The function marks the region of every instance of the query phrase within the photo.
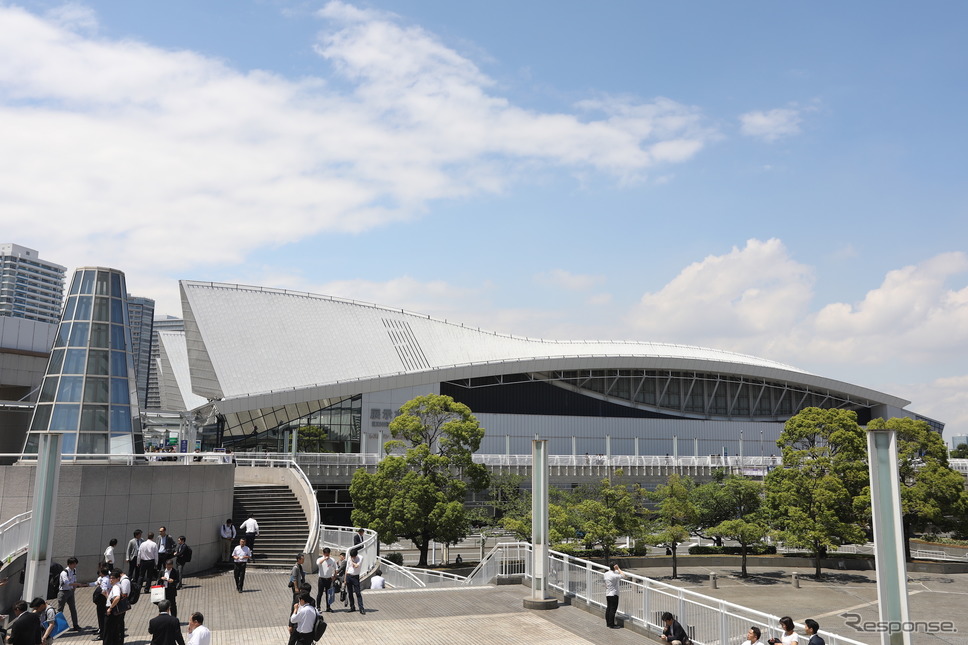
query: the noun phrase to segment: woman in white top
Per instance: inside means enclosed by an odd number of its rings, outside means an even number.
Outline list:
[[[105,550],[103,556],[103,561],[113,568],[115,560],[115,547],[119,541],[115,538],[112,538],[109,543],[109,546]]]
[[[800,642],[798,636],[794,631],[794,624],[792,618],[785,616],[780,618],[779,623],[783,633],[779,639],[771,638],[768,642],[772,645],[796,645]]]

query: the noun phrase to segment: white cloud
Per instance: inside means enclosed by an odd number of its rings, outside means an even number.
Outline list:
[[[534,166],[607,174],[623,182],[656,168],[690,159],[711,136],[698,110],[664,98],[647,103],[606,99],[576,108],[574,113],[544,113],[518,107],[496,92],[494,84],[473,62],[419,27],[403,25],[393,16],[333,2],[320,13],[326,24],[316,48],[336,75],[315,77],[292,81],[264,71],[244,72],[191,51],[169,51],[140,42],[87,37],[82,31],[96,29],[97,17],[83,5],[65,4],[44,18],[12,6],[0,6],[0,192],[5,196],[0,222],[8,239],[37,246],[43,236],[43,254],[69,266],[103,262],[136,273],[146,258],[176,275],[202,265],[242,263],[255,249],[278,246],[325,231],[364,231],[386,223],[418,216],[432,200],[501,192],[512,182],[526,180]]]
[[[554,287],[572,291],[586,291],[604,282],[604,277],[584,274],[575,274],[562,269],[555,269],[551,271],[542,273],[535,276],[535,282],[541,285]]]
[[[890,391],[901,395],[916,403],[910,407],[916,412],[945,423],[945,438],[949,440],[952,435],[968,435],[968,375],[939,378],[927,383],[910,385],[892,385]]]
[[[768,142],[773,142],[781,138],[798,134],[800,130],[801,116],[799,110],[790,108],[780,108],[767,111],[753,111],[740,115],[741,132],[745,135],[762,139]]]

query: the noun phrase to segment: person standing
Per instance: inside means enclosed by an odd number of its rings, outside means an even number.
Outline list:
[[[37,597],[30,602],[31,610],[38,615],[42,632],[40,641],[41,645],[52,645],[53,641],[53,631],[56,626],[56,612],[52,606],[51,608],[43,598]],[[46,622],[46,627],[43,626]]]
[[[104,645],[121,645],[124,630],[123,617],[127,607],[127,600],[123,596],[120,582],[122,573],[117,568],[109,574],[109,579],[112,586],[108,596],[105,614]]]
[[[615,621],[615,616],[617,611],[619,599],[619,583],[621,579],[627,577],[617,563],[613,563],[610,568],[603,576],[606,589],[605,595],[606,601],[605,621],[608,628],[616,629],[620,627]]]
[[[183,572],[185,564],[191,561],[192,557],[192,549],[187,544],[185,536],[179,536],[175,550],[174,556],[175,562],[175,568],[178,574],[178,582],[177,589],[182,589],[184,577]]]
[[[241,538],[238,545],[233,551],[232,555],[234,566],[234,576],[238,592],[242,593],[243,591],[247,562],[251,559],[251,551],[247,545],[246,538]]]
[[[149,594],[151,585],[157,574],[157,568],[159,556],[159,550],[158,546],[154,541],[154,533],[149,532],[146,539],[141,544],[139,548],[139,580],[145,584],[144,592]]]
[[[158,583],[164,587],[165,599],[170,602],[170,611],[172,616],[177,618],[177,590],[180,579],[177,570],[174,569],[174,561],[170,559],[165,562],[164,568],[159,578]]]
[[[139,561],[138,557],[140,547],[142,543],[142,531],[139,529],[133,532],[133,538],[128,542],[126,550],[126,559],[129,565],[128,576],[131,580],[137,583],[139,579]]]
[[[105,635],[105,630],[107,598],[111,588],[110,577],[110,569],[106,566],[99,569],[99,576],[94,584],[93,601],[96,607],[96,612],[98,624],[98,630],[93,640],[103,640]]]
[[[220,528],[221,559],[224,563],[231,561],[231,556],[233,545],[237,535],[236,529],[231,518],[228,518]]]
[[[334,599],[334,589],[333,582],[336,571],[336,562],[331,556],[331,549],[327,547],[323,549],[323,554],[316,562],[318,569],[318,583],[316,603],[317,607],[322,607],[320,600],[325,594],[326,607],[325,611],[332,612],[331,606]]]
[[[357,530],[356,535],[354,535],[353,544],[354,547],[361,547],[364,541],[364,530],[361,526]]]
[[[295,563],[291,570],[289,586],[292,592],[292,600],[293,604],[297,604],[299,595],[302,593],[300,587],[305,581],[305,573],[302,566],[304,559],[304,554],[300,553],[295,558]]]
[[[203,625],[204,617],[201,612],[194,612],[190,617],[188,634],[190,635],[187,645],[211,645],[211,632],[208,627]]]
[[[160,526],[158,534],[158,567],[163,568],[165,562],[174,556],[176,545],[174,538],[169,535],[165,526]]]
[[[169,613],[170,604],[167,599],[159,602],[158,605],[159,614],[149,621],[148,630],[152,636],[151,645],[185,645],[184,639],[181,633],[179,621]]]
[[[57,597],[58,605],[58,612],[63,612],[65,605],[69,607],[72,621],[72,631],[82,631],[78,623],[75,590],[78,586],[85,586],[78,583],[76,577],[76,569],[78,562],[77,557],[70,557],[67,562],[67,568],[61,572]]]
[[[818,634],[820,627],[818,622],[813,619],[806,619],[804,622],[807,636],[809,636],[809,640],[807,645],[825,645],[825,640]]]
[[[350,550],[346,566],[346,570],[344,583],[346,587],[351,612],[356,611],[355,607],[354,596],[359,605],[359,611],[361,615],[365,615],[365,610],[362,599],[360,583],[360,578],[362,571],[362,558],[359,554],[359,549],[355,548]]]
[[[247,520],[244,521],[240,527],[245,535],[246,542],[250,550],[254,549],[255,541],[256,538],[259,534],[259,526],[254,517],[250,516]]]
[[[311,645],[313,640],[314,630],[316,618],[318,614],[315,608],[309,604],[310,598],[309,594],[300,594],[296,603],[294,603],[292,613],[290,617],[290,623],[295,627],[294,642],[300,645]]]
[[[118,542],[117,538],[112,538],[109,542],[108,546],[105,550],[103,554],[103,562],[106,563],[109,567],[113,568],[115,561],[115,547]]]

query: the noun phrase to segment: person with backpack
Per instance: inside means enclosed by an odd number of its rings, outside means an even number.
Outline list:
[[[182,590],[184,579],[183,570],[186,563],[191,562],[193,553],[191,547],[187,545],[185,536],[179,536],[175,550],[175,568],[178,574],[178,580],[177,589]]]
[[[310,595],[304,593],[299,595],[298,602],[293,605],[292,615],[290,617],[290,623],[295,627],[295,642],[299,645],[311,645],[314,640],[314,633],[316,621],[320,615],[314,606],[309,605]]]
[[[42,632],[40,643],[43,645],[51,645],[53,642],[53,632],[56,626],[56,617],[57,613],[55,609],[47,604],[44,599],[37,597],[31,601],[30,606],[32,611],[37,614],[41,624]]]

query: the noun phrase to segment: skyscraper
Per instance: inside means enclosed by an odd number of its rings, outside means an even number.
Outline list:
[[[160,410],[164,409],[160,392],[159,373],[160,350],[161,346],[158,335],[162,331],[184,332],[184,320],[170,315],[166,315],[154,319],[153,324],[152,339],[150,359],[150,368],[148,374],[147,401],[145,409],[150,410]]]
[[[142,429],[139,410],[124,274],[117,270],[98,267],[79,268],[74,274],[24,448],[24,454],[36,453],[39,433],[58,432],[63,434],[63,453],[68,454],[127,454],[143,451]]]
[[[132,343],[132,356],[135,369],[139,406],[142,411],[146,409],[146,404],[151,357],[153,353],[152,345],[154,341],[153,324],[155,301],[148,298],[138,297],[128,294],[127,299],[128,317]]]
[[[60,265],[40,259],[37,251],[13,243],[2,243],[0,247],[0,315],[22,318],[55,324],[59,321],[63,297],[66,268]]]

